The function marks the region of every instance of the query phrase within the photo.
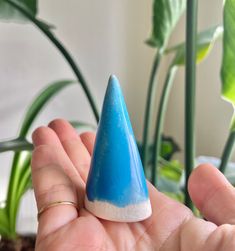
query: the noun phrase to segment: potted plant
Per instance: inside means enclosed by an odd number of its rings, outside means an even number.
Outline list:
[[[194,210],[192,203],[187,192],[187,180],[194,166],[195,158],[195,142],[194,138],[195,126],[194,118],[195,112],[195,75],[196,63],[200,63],[210,52],[216,40],[223,37],[223,51],[221,72],[222,86],[222,96],[235,106],[235,77],[233,70],[235,63],[235,40],[232,36],[235,28],[235,19],[232,15],[235,9],[235,3],[231,0],[224,1],[223,11],[224,23],[197,33],[197,0],[153,0],[152,33],[146,44],[154,48],[155,54],[148,86],[148,91],[146,102],[143,136],[143,141],[138,143],[147,178],[162,191],[185,204]],[[4,241],[0,241],[0,250],[6,250],[6,243],[13,246],[20,245],[17,250],[23,249],[16,230],[16,220],[21,199],[25,192],[31,187],[30,170],[30,164],[32,145],[27,139],[27,135],[34,120],[50,99],[69,85],[76,83],[80,84],[89,102],[92,111],[97,122],[99,118],[99,113],[92,94],[84,77],[75,61],[68,51],[51,30],[53,26],[37,18],[37,1],[3,0],[0,3],[0,17],[11,20],[30,21],[44,34],[59,51],[74,73],[75,80],[59,80],[47,86],[34,100],[27,110],[18,135],[15,139],[0,142],[0,152],[9,151],[14,151],[10,179],[6,201],[0,209],[0,235]],[[179,67],[185,67],[186,78],[185,87],[185,167],[177,160],[172,160],[173,154],[180,149],[178,145],[171,137],[163,136],[164,117],[170,92],[176,72]],[[153,112],[157,86],[159,66],[163,57],[167,57],[170,53],[174,57],[169,65],[161,94],[156,119]],[[170,37],[173,32],[178,21],[182,16],[186,9],[186,42],[168,48],[168,42]],[[231,155],[235,137],[235,123],[233,117],[230,131],[226,145],[221,158],[220,170],[224,172]],[[84,127],[94,128],[94,126],[78,121],[70,122],[76,127]],[[153,125],[155,131],[153,140],[150,139],[150,129]],[[4,240],[17,240],[13,245]],[[186,180],[182,182],[184,171]]]

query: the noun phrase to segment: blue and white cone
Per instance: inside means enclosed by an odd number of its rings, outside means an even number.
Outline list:
[[[97,217],[108,220],[122,222],[134,222],[143,220],[149,217],[152,212],[145,178],[141,161],[125,103],[118,80],[115,76],[111,76],[109,81],[104,100],[101,117],[99,124],[89,173],[86,187],[85,208]]]

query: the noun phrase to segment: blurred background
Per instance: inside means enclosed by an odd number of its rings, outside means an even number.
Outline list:
[[[119,78],[129,111],[132,123],[137,139],[141,139],[147,87],[155,50],[144,43],[149,36],[151,31],[152,1],[131,0],[127,1],[121,0],[117,1],[111,0],[94,1],[90,0],[83,1],[73,0],[68,1],[56,0],[39,0],[39,17],[56,26],[55,33],[71,53],[80,67],[96,99],[100,110],[108,79],[110,74],[114,74]],[[0,139],[13,138],[17,133],[26,108],[38,92],[48,84],[56,80],[65,79],[74,79],[73,74],[59,53],[43,35],[31,24],[20,24],[0,22]],[[232,107],[220,98],[220,84],[221,42],[217,42],[208,58],[197,67],[197,93],[196,122],[197,156],[204,155],[220,157],[226,140],[232,111]],[[45,125],[51,120],[59,117],[86,121],[95,124],[94,118],[82,91],[79,85],[74,85],[67,88],[52,101],[40,116],[35,126]],[[165,134],[173,137],[182,149],[184,148],[184,72],[182,67],[177,73],[168,108],[164,130]],[[222,18],[221,14],[222,0],[200,0],[199,6],[198,31],[202,30],[221,22]],[[0,181],[0,202],[5,199],[12,154],[6,153],[0,155],[1,170]],[[26,222],[24,217],[29,211],[33,219],[24,224],[23,232],[36,227],[35,212],[35,205],[30,202],[34,199],[32,193],[28,192],[22,204],[21,215],[21,221]],[[184,37],[185,20],[183,16],[171,40],[171,45],[183,41]],[[159,87],[161,86],[170,58],[163,60],[160,71],[159,82]],[[177,157],[183,162],[183,156],[180,152]],[[19,226],[23,227],[20,221]]]

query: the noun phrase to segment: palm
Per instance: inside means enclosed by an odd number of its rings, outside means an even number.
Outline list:
[[[150,250],[158,250],[165,240],[168,233],[168,228],[164,225],[169,223],[161,221],[167,217],[169,217],[172,207],[181,209],[181,210],[186,213],[181,216],[185,217],[189,215],[189,210],[185,208],[183,209],[181,205],[169,200],[164,196],[159,197],[159,203],[161,199],[164,205],[164,199],[166,204],[162,208],[156,212],[153,207],[153,215],[145,221],[133,223],[122,223],[103,220],[95,217],[85,209],[80,209],[80,217],[60,228],[45,238],[42,238],[43,241],[38,240],[38,250],[84,250],[104,250]],[[158,199],[156,195],[160,195],[152,186],[151,188],[154,193],[151,197],[151,201]],[[161,218],[157,219],[156,214],[160,212]],[[178,224],[182,223],[183,219],[178,219]],[[162,238],[156,236],[161,233]],[[175,211],[175,216],[178,214]]]
[[[109,251],[116,250],[120,251],[143,250],[212,250],[218,244],[211,238],[225,229],[216,225],[234,222],[235,209],[232,214],[230,208],[225,206],[234,194],[234,190],[216,170],[209,166],[209,177],[213,172],[215,177],[205,186],[204,182],[200,185],[203,177],[200,173],[200,182],[195,186],[198,173],[203,171],[198,170],[191,182],[191,194],[198,207],[202,208],[207,218],[213,220],[216,224],[195,218],[188,208],[168,198],[156,190],[152,185],[148,184],[153,213],[147,220],[135,223],[117,223],[96,218],[83,208],[84,190],[90,162],[90,156],[92,152],[94,141],[94,134],[90,133],[83,134],[79,137],[70,125],[62,120],[56,120],[47,127],[37,129],[33,136],[36,149],[33,154],[32,165],[32,175],[37,203],[39,208],[53,201],[66,200],[77,202],[80,208],[79,213],[73,206],[63,205],[53,207],[46,211],[40,216],[36,248],[38,251],[69,250],[100,250]],[[208,179],[207,175],[204,170],[205,179]],[[213,190],[218,191],[214,197]],[[225,226],[233,228],[232,224]],[[218,206],[221,213],[218,215]],[[212,196],[211,201],[208,195]],[[191,248],[194,242],[194,249]],[[211,240],[204,242],[210,238]],[[220,187],[225,189],[218,189]]]
[[[80,217],[73,222],[68,224],[49,236],[41,242],[38,246],[39,250],[54,250],[50,247],[52,247],[56,250],[115,250],[151,250],[151,246],[145,239],[149,238],[147,235],[146,230],[147,230],[145,225],[141,223],[135,223],[131,224],[123,223],[116,223],[98,219],[86,211],[86,216],[81,219]],[[68,232],[68,235],[63,235],[64,232]]]

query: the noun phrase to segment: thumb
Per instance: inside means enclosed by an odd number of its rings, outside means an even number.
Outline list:
[[[189,193],[193,201],[196,206],[201,212],[206,219],[211,221],[218,225],[226,223],[235,224],[235,191],[234,187],[230,184],[222,173],[216,168],[208,164],[203,164],[196,168],[191,175],[189,181],[188,185]]]

